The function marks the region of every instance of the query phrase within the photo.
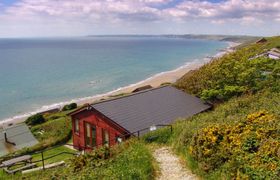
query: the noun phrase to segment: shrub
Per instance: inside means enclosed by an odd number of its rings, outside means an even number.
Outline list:
[[[271,48],[271,43],[269,43],[265,46],[253,45],[240,49],[235,52],[226,55],[222,57],[209,62],[197,70],[189,72],[186,74],[175,83],[176,87],[180,88],[187,92],[201,97],[205,100],[220,101],[228,100],[232,97],[241,95],[245,93],[255,93],[263,89],[269,88],[279,90],[280,88],[280,80],[279,75],[280,61],[276,61],[268,58],[262,57],[249,60],[251,58],[261,53],[266,49]],[[278,43],[273,43],[274,48],[280,41],[280,37],[275,38]],[[274,39],[271,40],[272,43]]]
[[[41,114],[36,114],[32,116],[30,116],[26,121],[25,120],[26,124],[34,126],[32,125],[35,125],[40,124],[45,122],[46,121],[43,115]]]
[[[31,128],[31,131],[39,141],[39,145],[38,143],[37,146],[47,148],[45,147],[49,147],[66,142],[71,138],[71,124],[69,118],[65,117],[62,117],[56,120],[48,121],[46,123],[35,126]]]
[[[65,105],[62,109],[62,111],[65,111],[72,110],[76,108],[77,108],[77,104],[75,103],[70,103],[72,104]]]
[[[280,136],[279,119],[273,115],[270,114],[265,111],[260,111],[248,115],[246,119],[232,125],[221,124],[211,125],[200,130],[193,136],[191,144],[189,148],[190,153],[195,160],[197,160],[203,170],[207,172],[223,167],[228,176],[232,178],[239,178],[260,179],[264,178],[276,179],[280,173]]]

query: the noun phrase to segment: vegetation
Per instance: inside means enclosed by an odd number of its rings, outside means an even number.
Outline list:
[[[25,121],[27,125],[31,125],[31,126],[43,123],[46,121],[43,115],[41,114],[36,114],[32,116],[31,116]]]
[[[146,135],[144,139],[153,139],[153,143],[166,144],[172,146],[177,153],[186,161],[187,166],[191,168],[195,173],[206,179],[235,179],[238,173],[241,177],[247,177],[250,179],[262,179],[263,176],[267,178],[271,175],[279,173],[279,168],[280,156],[272,153],[278,146],[273,146],[274,150],[264,152],[268,144],[277,142],[280,143],[279,133],[278,138],[272,139],[275,135],[280,132],[279,122],[280,112],[279,104],[280,100],[280,92],[263,91],[252,95],[245,95],[233,98],[227,102],[219,105],[213,111],[202,113],[187,119],[179,119],[173,126],[173,133],[170,133],[170,128],[164,128]],[[263,133],[255,143],[259,144],[257,152],[250,153],[245,150],[251,142],[250,141],[254,142],[256,132]],[[233,146],[232,142],[222,141],[220,136],[212,130],[217,128],[221,134],[226,134],[225,139],[230,137],[241,142],[240,146]],[[255,123],[258,119],[250,124],[246,117],[253,117],[264,112],[264,119],[265,123]],[[215,134],[222,143],[217,146],[211,146],[211,131]],[[204,148],[212,149],[208,159],[203,156],[198,159],[196,155],[201,153]],[[273,171],[264,168],[270,163],[277,164],[277,168]],[[196,141],[197,138],[204,138],[210,141],[208,145],[206,140],[203,145],[200,141]],[[244,132],[248,131],[248,135],[245,136],[240,132]],[[235,127],[242,124],[239,129]],[[236,160],[241,164],[235,164]],[[240,151],[245,153],[239,155]],[[215,166],[212,164],[216,160]],[[255,165],[252,160],[256,160]],[[267,123],[266,120],[272,120]],[[219,150],[217,153],[215,147]],[[232,152],[238,152],[234,155]],[[157,138],[148,138],[151,137],[159,137]],[[230,147],[231,151],[227,151]],[[218,159],[222,156],[224,158]],[[259,156],[261,153],[263,156]]]
[[[62,109],[62,111],[67,111],[72,110],[77,108],[77,104],[75,103],[70,103],[72,104],[65,105]]]
[[[43,150],[47,148],[52,147],[56,145],[66,143],[71,137],[72,128],[71,127],[72,125],[70,119],[66,114],[70,112],[69,111],[65,111],[63,112],[53,113],[44,115],[45,122],[43,123],[31,126],[30,129],[33,134],[35,137],[39,142],[39,143],[31,147],[25,148],[23,149],[7,155],[0,158],[0,161],[3,160],[16,156]]]
[[[175,84],[178,87],[189,93],[199,96],[205,100],[218,101],[224,101],[229,99],[234,96],[239,96],[245,93],[254,93],[263,89],[269,88],[275,91],[279,91],[280,77],[280,61],[277,61],[263,57],[250,60],[249,59],[264,51],[280,44],[280,36],[272,39],[265,44],[254,44],[244,48],[240,49],[233,53],[226,55],[219,59],[210,62],[199,69],[186,74]]]
[[[70,153],[76,153],[76,151],[68,148],[64,146],[57,146],[59,147],[52,148],[43,152],[44,159],[47,159],[44,161],[45,165],[61,161],[66,161],[72,158],[73,156],[73,154],[67,154]],[[40,161],[40,162],[37,163],[37,166],[42,166],[42,163],[40,160],[42,160],[42,158],[41,153],[37,153],[32,156],[33,157],[32,160],[35,161]],[[58,155],[56,154],[60,154],[60,155],[53,157],[51,156]],[[51,157],[52,157],[53,158],[48,158]],[[61,154],[62,153],[64,154]]]
[[[37,179],[39,178],[43,180],[46,179],[152,179],[154,175],[154,169],[153,160],[152,156],[147,148],[144,143],[135,140],[131,140],[113,148],[109,151],[108,149],[104,148],[99,149],[85,155],[74,157],[68,161],[69,166],[44,171],[44,173],[38,172],[24,175],[20,178],[31,179]]]
[[[279,179],[280,174],[280,94],[279,61],[271,60],[266,58],[248,59],[280,44],[280,37],[269,38],[267,43],[260,45],[255,44],[240,50],[224,57],[211,62],[198,70],[187,74],[176,83],[176,86],[187,92],[200,96],[207,100],[210,100],[216,104],[214,110],[196,115],[191,118],[178,120],[173,126],[173,134],[168,133],[169,129],[165,128],[145,136],[145,139],[152,140],[156,143],[172,145],[178,154],[181,155],[189,167],[197,174],[206,179]]]
[[[222,166],[224,173],[231,178],[242,179],[263,179],[267,178],[272,179],[276,179],[280,174],[280,127],[279,120],[274,116],[264,111],[260,111],[252,114],[249,114],[245,120],[241,120],[233,125],[221,124],[214,124],[200,130],[195,134],[193,136],[189,148],[189,152],[194,159],[199,162],[205,172],[212,171]]]
[[[31,131],[39,142],[40,143],[36,145],[34,145],[43,149],[49,147],[59,144],[67,142],[71,137],[71,123],[69,118],[65,117],[60,117],[60,118],[53,120],[47,122],[43,124],[34,126],[31,129]]]

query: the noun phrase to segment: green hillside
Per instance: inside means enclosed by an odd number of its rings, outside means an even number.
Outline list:
[[[263,57],[250,60],[248,59],[269,49],[280,45],[280,37],[274,37],[268,38],[268,42],[264,44],[252,44],[235,52],[213,61],[195,71],[189,72],[176,82],[175,86],[187,92],[214,103],[214,110],[200,114],[188,119],[183,119],[174,124],[175,133],[170,134],[168,129],[155,132],[159,137],[164,137],[154,140],[158,143],[163,144],[168,144],[174,147],[175,151],[182,156],[186,163],[193,171],[204,179],[279,179],[280,175],[280,60],[273,60]]]
[[[234,96],[245,94],[254,93],[263,89],[269,89],[273,91],[279,91],[280,75],[280,61],[270,59],[263,57],[250,60],[249,59],[274,47],[280,47],[280,37],[275,37],[273,38],[269,38],[267,43],[263,44],[252,44],[244,48],[239,49],[235,52],[224,56],[219,59],[214,60],[197,70],[189,72],[176,82],[175,86],[189,93],[199,96],[205,100],[218,101],[224,101],[229,99]]]

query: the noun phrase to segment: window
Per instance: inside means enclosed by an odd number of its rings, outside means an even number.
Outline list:
[[[85,136],[86,145],[87,147],[91,147],[91,142],[90,144],[91,139],[90,130],[91,129],[90,124],[86,123],[86,138]]]
[[[74,121],[74,132],[77,134],[79,134],[79,121],[80,120],[76,119]]]
[[[96,127],[91,125],[92,124],[86,123],[85,126],[85,142],[87,147],[95,147],[96,145]]]
[[[104,129],[102,129],[103,144],[103,145],[108,147],[109,145],[109,134],[108,130]]]
[[[92,126],[92,143],[91,141],[92,147],[94,147],[96,146],[96,127],[94,126]]]

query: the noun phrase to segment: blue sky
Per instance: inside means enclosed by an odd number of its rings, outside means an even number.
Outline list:
[[[0,2],[6,6],[10,6],[19,0],[4,0],[0,1]]]
[[[271,36],[272,35],[279,35],[280,23],[280,4],[279,0],[261,0],[58,0],[0,0],[0,37],[29,37],[64,36],[77,36],[93,34],[193,34],[234,34],[257,35]]]

